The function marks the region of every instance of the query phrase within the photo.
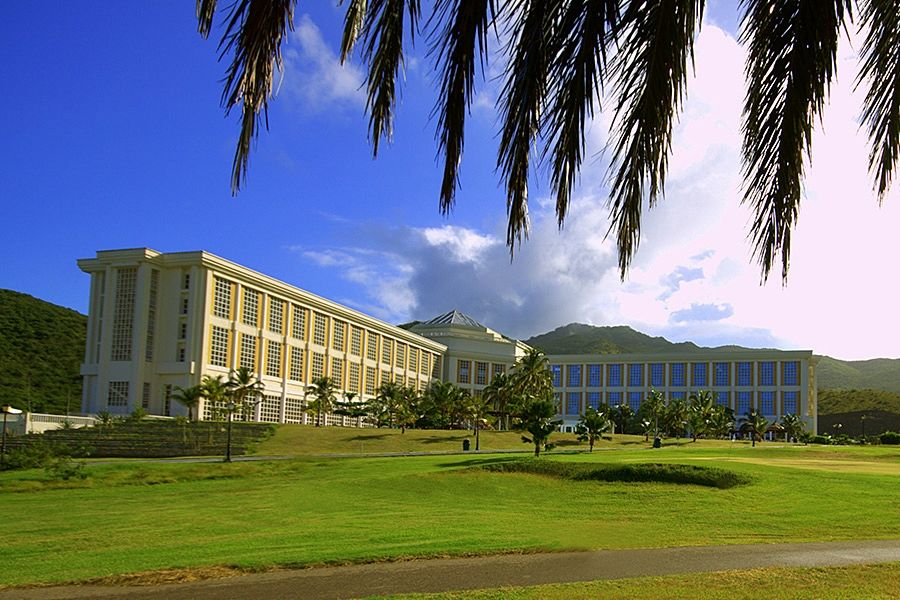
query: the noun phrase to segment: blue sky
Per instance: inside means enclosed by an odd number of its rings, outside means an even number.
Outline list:
[[[146,246],[165,251],[203,249],[391,321],[426,318],[455,307],[510,335],[526,337],[573,321],[631,325],[645,332],[701,343],[806,348],[842,357],[900,356],[900,327],[892,316],[899,285],[883,275],[895,266],[897,251],[889,241],[900,222],[896,190],[879,212],[870,191],[855,118],[859,104],[845,83],[835,89],[824,135],[818,135],[787,289],[776,280],[761,288],[744,239],[747,215],[739,205],[739,127],[742,51],[734,39],[737,17],[733,2],[710,2],[698,47],[698,71],[677,129],[666,201],[647,217],[642,246],[628,281],[619,282],[606,230],[603,145],[610,118],[599,114],[589,130],[589,158],[565,230],[557,232],[540,170],[531,187],[532,238],[511,265],[504,245],[505,200],[495,175],[496,79],[483,83],[469,121],[457,206],[448,219],[437,212],[440,171],[435,160],[433,71],[421,41],[410,56],[391,144],[374,161],[367,137],[359,62],[340,68],[335,58],[343,10],[327,2],[300,2],[277,95],[270,108],[270,132],[260,135],[246,187],[236,199],[229,194],[229,177],[237,122],[218,107],[223,66],[216,61],[216,42],[197,35],[192,2],[168,1],[131,3],[60,2],[51,9],[27,2],[8,6],[0,30],[4,80],[0,189],[6,227],[0,243],[0,285],[85,311],[89,280],[74,264],[99,249]],[[852,48],[848,43],[841,70],[853,74]],[[859,207],[851,219],[842,208],[850,196]],[[853,258],[861,243],[868,260]]]

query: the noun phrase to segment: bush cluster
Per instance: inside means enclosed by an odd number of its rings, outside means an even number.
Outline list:
[[[881,434],[879,437],[881,443],[887,445],[900,445],[900,433],[888,431]]]
[[[745,475],[718,468],[679,464],[647,463],[596,465],[532,459],[502,462],[485,465],[480,468],[494,472],[527,473],[580,481],[627,482],[649,482],[698,485],[726,489],[751,482]]]

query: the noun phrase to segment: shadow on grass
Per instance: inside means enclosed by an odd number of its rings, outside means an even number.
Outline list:
[[[382,434],[368,435],[358,435],[350,438],[346,438],[346,441],[366,441],[386,438],[392,435],[389,433],[380,433]]]
[[[460,442],[465,439],[469,438],[470,436],[466,434],[460,434],[462,435],[448,436],[433,436],[419,439],[418,441],[425,444],[432,444],[450,442]]]
[[[479,466],[502,463],[520,460],[518,457],[492,457],[488,458],[473,458],[438,464],[436,466],[444,468],[475,467]]]

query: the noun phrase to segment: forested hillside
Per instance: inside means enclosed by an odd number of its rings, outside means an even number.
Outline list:
[[[0,289],[0,401],[22,409],[37,412],[65,413],[68,402],[72,412],[80,411],[81,391],[80,365],[83,360],[87,317],[79,313],[15,291]]]

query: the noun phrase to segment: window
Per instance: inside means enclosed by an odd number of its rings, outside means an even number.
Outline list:
[[[715,399],[716,404],[723,407],[728,407],[730,398],[729,397],[729,392],[721,391],[714,393]]]
[[[185,297],[186,298],[182,298],[180,314],[183,315],[187,315],[189,310],[189,299]]]
[[[771,391],[762,391],[759,396],[760,404],[760,412],[764,415],[775,415],[775,392]]]
[[[173,389],[173,385],[167,383],[164,388],[163,403],[163,414],[166,416],[170,416],[171,408],[171,401]]]
[[[380,378],[381,384],[387,383],[391,381],[391,373],[389,370],[385,369],[381,369],[380,374]]]
[[[476,373],[475,374],[475,383],[478,385],[486,385],[487,383],[488,363],[476,361],[475,366]]]
[[[365,389],[365,393],[368,395],[374,395],[375,391],[376,383],[376,371],[374,367],[366,366]]]
[[[395,358],[397,367],[404,369],[406,368],[406,345],[398,342],[396,346]]]
[[[305,407],[302,399],[298,398],[287,397],[285,400],[284,419],[286,423],[303,423],[303,419]]]
[[[289,372],[289,378],[294,381],[301,382],[305,380],[304,375],[304,362],[303,351],[301,348],[291,347],[290,365]]]
[[[670,400],[678,400],[676,399],[685,400],[686,398],[686,392],[682,391],[675,391],[670,393]]]
[[[255,335],[242,333],[240,336],[240,351],[239,366],[248,368],[252,371],[256,371],[257,340]]]
[[[598,364],[594,364],[592,365],[588,365],[587,368],[588,387],[601,387],[601,366]]]
[[[316,313],[314,316],[314,321],[313,342],[320,346],[325,346],[326,332],[326,318],[324,315]]]
[[[491,378],[493,381],[493,378],[500,374],[506,374],[506,365],[504,364],[492,363],[492,373]]]
[[[382,358],[381,362],[387,365],[392,364],[392,360],[393,340],[382,338]]]
[[[373,361],[377,361],[378,343],[378,337],[376,333],[369,332],[367,339],[367,359]]]
[[[185,348],[183,344],[179,344],[176,353],[176,357],[177,362],[185,362],[186,354]]]
[[[686,378],[686,363],[674,363],[670,365],[670,380],[669,385],[672,387],[687,387]]]
[[[282,343],[268,339],[267,343],[266,362],[266,375],[272,377],[276,377],[280,378],[282,375]]]
[[[259,299],[260,295],[258,291],[246,288],[242,291],[243,298],[241,315],[242,323],[254,327],[258,327],[259,303]]]
[[[297,339],[304,340],[306,336],[306,309],[296,305],[292,305],[292,325],[291,336]]]
[[[336,357],[332,357],[331,364],[331,377],[335,382],[338,388],[344,388],[343,373],[343,360]]]
[[[281,300],[273,298],[270,298],[269,302],[268,329],[273,332],[281,334],[283,332],[284,312],[285,302]]]
[[[553,387],[561,387],[561,365],[551,365],[550,368],[551,378]]]
[[[442,362],[442,358],[438,355],[434,355],[432,370],[432,378],[437,379],[441,379]]]
[[[129,381],[110,381],[109,384],[108,393],[107,406],[111,408],[127,408],[128,404],[129,386]]]
[[[190,287],[190,281],[191,277],[189,272],[184,272],[182,276],[182,290],[188,290]]]
[[[759,385],[764,386],[775,386],[775,363],[772,361],[759,362]]]
[[[568,387],[581,387],[582,383],[581,381],[582,377],[582,365],[569,365],[567,368],[567,383]]]
[[[409,358],[408,369],[411,371],[418,372],[418,364],[419,354],[418,349],[410,346],[409,349]]]
[[[782,385],[787,386],[795,386],[799,385],[799,363],[796,361],[787,361],[782,363],[783,367],[783,372]]]
[[[135,288],[137,273],[137,268],[121,268],[117,270],[111,351],[111,361],[131,361],[135,292]]]
[[[142,396],[141,407],[146,410],[150,408],[151,390],[151,384],[148,382],[144,382],[143,385]]]
[[[641,404],[642,398],[642,392],[628,392],[628,405],[636,414],[639,409]]]
[[[421,354],[420,369],[420,373],[427,376],[430,371],[429,359],[431,358],[429,354],[422,352]]]
[[[663,363],[652,363],[650,366],[650,386],[656,388],[663,387],[665,384],[665,378],[664,373],[665,371]]]
[[[458,360],[457,363],[458,370],[457,375],[457,383],[463,383],[468,384],[470,381],[470,375],[471,361]]]
[[[211,329],[210,364],[223,367],[228,366],[228,361],[229,341],[230,337],[227,329],[213,325]]]
[[[325,358],[323,354],[316,352],[311,352],[311,377],[313,380],[321,377],[324,375],[325,362]]]
[[[737,386],[752,386],[752,362],[737,362]]]
[[[622,387],[623,381],[622,364],[610,364],[608,367],[607,386],[612,387]]]
[[[782,394],[783,406],[783,414],[798,414],[798,405],[797,401],[798,397],[798,392],[794,391],[787,391]]]
[[[567,398],[567,402],[566,413],[569,415],[581,415],[581,392],[569,392]]]
[[[351,334],[350,353],[355,356],[361,356],[361,340],[362,330],[356,327],[353,327]]]
[[[598,411],[600,403],[600,392],[587,392],[587,405],[594,409]]]
[[[352,362],[349,363],[348,376],[348,382],[347,387],[349,391],[359,393],[360,389],[360,364]]]
[[[622,404],[622,392],[609,392],[607,395],[608,405],[613,407]]]
[[[279,395],[275,395],[265,394],[259,404],[260,410],[259,418],[260,422],[276,423],[280,423],[281,399]]]
[[[633,387],[643,387],[644,383],[643,372],[643,364],[630,364],[629,367],[628,386]]]
[[[737,394],[737,402],[736,411],[737,415],[742,416],[747,414],[751,411],[752,392],[746,391],[739,391]]]
[[[730,363],[724,362],[716,362],[714,365],[714,386],[724,387],[730,385]]]
[[[186,339],[187,335],[187,323],[183,321],[180,324],[179,322],[178,340],[182,340]]]
[[[214,291],[213,314],[218,317],[229,319],[231,315],[232,287],[232,283],[225,279],[218,277],[214,277]]]
[[[153,360],[153,350],[157,304],[157,299],[159,280],[159,271],[155,269],[151,270],[148,305],[147,322],[145,352],[145,361],[149,362]]]
[[[707,363],[692,363],[692,387],[704,387],[708,385],[707,368]]]
[[[334,320],[333,325],[332,348],[339,351],[344,351],[344,343],[346,327],[345,322]]]

